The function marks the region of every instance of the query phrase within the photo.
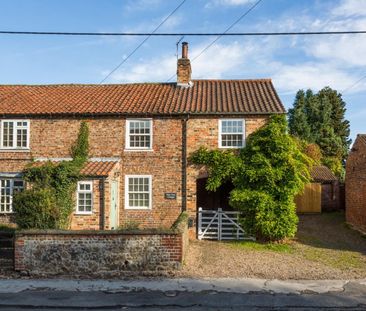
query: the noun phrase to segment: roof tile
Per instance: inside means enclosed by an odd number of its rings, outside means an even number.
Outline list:
[[[220,114],[241,113],[245,114],[268,113],[284,113],[285,111],[270,79],[261,80],[193,80],[193,87],[187,88],[180,87],[173,83],[150,83],[107,85],[81,85],[77,84],[59,85],[0,85],[0,114],[5,115],[79,114],[180,114],[184,113],[199,114]]]
[[[314,166],[311,171],[310,174],[313,181],[318,182],[328,182],[335,181],[339,180],[337,178],[328,167],[321,165],[317,166]]]

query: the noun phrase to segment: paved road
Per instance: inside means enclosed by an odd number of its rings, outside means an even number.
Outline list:
[[[339,281],[318,283],[318,282],[276,282],[270,286],[272,290],[257,288],[262,280],[235,279],[227,280],[212,280],[207,281],[183,279],[179,280],[115,281],[111,282],[101,281],[18,281],[0,281],[0,310],[126,310],[267,310],[366,310],[366,282],[355,282]],[[269,281],[263,280],[266,285]],[[69,286],[68,290],[64,288]]]

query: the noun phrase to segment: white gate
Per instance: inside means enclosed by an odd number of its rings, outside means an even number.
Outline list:
[[[217,240],[254,240],[254,238],[247,235],[243,229],[239,224],[239,217],[240,213],[236,211],[224,211],[220,208],[217,210],[204,210],[200,207],[198,210],[198,239],[200,240],[204,239]]]

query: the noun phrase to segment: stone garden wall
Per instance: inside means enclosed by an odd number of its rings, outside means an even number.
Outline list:
[[[174,233],[169,231],[156,233],[142,231],[138,232],[96,231],[22,231],[15,234],[15,270],[30,274],[43,276],[50,275],[61,275],[102,277],[139,274],[146,272],[162,272],[180,268],[183,261],[187,232],[181,233]]]

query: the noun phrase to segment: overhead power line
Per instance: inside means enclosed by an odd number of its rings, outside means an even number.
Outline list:
[[[60,32],[38,31],[14,31],[0,30],[0,35],[18,35],[61,36],[151,36],[197,36],[266,36],[277,36],[310,35],[338,35],[361,34],[366,34],[366,30],[356,30],[334,31],[313,31],[291,32],[223,32],[219,33],[211,32],[186,32],[164,33],[160,33],[152,32],[154,33],[134,32]]]
[[[101,80],[99,84],[101,84],[103,83],[117,70],[137,51],[156,31],[176,12],[186,1],[187,0],[183,0],[164,20],[149,34],[147,36],[133,51],[129,54],[112,70]]]
[[[196,60],[198,58],[204,53],[214,44],[223,36],[226,34],[238,23],[252,11],[262,0],[259,0],[256,2],[247,10],[237,19],[222,33],[220,34],[203,49],[192,59],[192,62]],[[176,74],[174,74],[166,81],[168,82],[176,76]]]
[[[345,93],[357,85],[363,80],[366,79],[366,75],[362,77],[356,81],[351,85],[346,88],[342,91],[340,92],[343,94]]]

